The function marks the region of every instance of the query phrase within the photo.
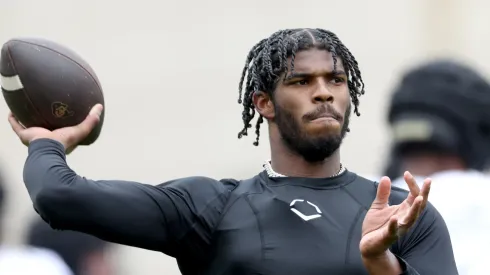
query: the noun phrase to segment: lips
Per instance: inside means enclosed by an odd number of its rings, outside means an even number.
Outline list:
[[[342,119],[341,117],[335,114],[327,113],[323,114],[321,114],[314,117],[312,117],[311,121],[321,121],[326,120],[324,121],[332,120],[339,121],[339,123]]]
[[[323,120],[334,120],[340,122],[343,120],[343,116],[338,113],[331,105],[322,105],[314,112],[308,113],[305,117],[306,121],[311,121],[318,120],[316,121]]]
[[[314,120],[323,119],[333,119],[338,120],[340,119],[336,116],[332,114],[325,114],[321,115],[315,118]]]

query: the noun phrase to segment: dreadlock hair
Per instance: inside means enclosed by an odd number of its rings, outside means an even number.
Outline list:
[[[357,61],[348,49],[333,32],[322,29],[287,29],[278,31],[273,34],[268,38],[262,40],[255,45],[248,54],[239,84],[239,96],[238,103],[243,105],[242,117],[244,125],[243,129],[238,133],[238,139],[247,136],[248,129],[252,127],[251,121],[255,116],[256,111],[253,102],[253,94],[257,92],[265,92],[273,98],[273,92],[282,75],[284,75],[283,82],[288,74],[289,66],[292,74],[294,71],[294,65],[295,55],[300,51],[313,48],[324,49],[332,53],[334,70],[335,72],[338,59],[342,60],[348,79],[348,87],[351,99],[354,106],[354,112],[357,116],[361,116],[358,109],[359,103],[358,97],[364,94],[364,85],[358,65]],[[264,120],[260,114],[255,126],[256,139],[253,144],[258,147],[260,134],[260,126]],[[291,59],[290,64],[287,63],[289,56]],[[245,82],[245,90],[243,86]]]

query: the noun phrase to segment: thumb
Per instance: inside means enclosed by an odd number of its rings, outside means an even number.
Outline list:
[[[373,204],[380,205],[386,206],[388,203],[391,190],[391,180],[387,177],[382,177],[378,185],[378,187],[376,197],[373,203]]]
[[[78,143],[91,133],[91,132],[100,121],[100,117],[102,113],[104,107],[100,104],[98,104],[93,107],[92,108],[87,116],[84,121],[83,121],[79,124],[73,127],[73,136],[76,138],[75,143]]]

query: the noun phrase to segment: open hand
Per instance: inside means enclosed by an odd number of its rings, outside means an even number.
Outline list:
[[[12,113],[9,114],[8,120],[12,128],[24,145],[28,145],[33,141],[37,139],[46,138],[55,140],[61,143],[65,147],[65,151],[68,153],[72,152],[81,141],[90,134],[93,129],[99,122],[103,107],[101,104],[96,104],[91,110],[89,114],[84,121],[77,125],[58,129],[51,131],[44,128],[34,127],[26,128],[19,123]]]
[[[364,258],[377,257],[384,254],[395,241],[412,227],[427,204],[428,196],[430,191],[431,179],[425,179],[422,189],[419,188],[414,178],[409,172],[404,172],[404,178],[409,187],[410,191],[406,199],[400,205],[388,205],[391,188],[391,180],[387,177],[383,177],[378,186],[376,197],[366,215],[363,222],[362,231],[362,238],[360,244],[360,248],[361,254]]]

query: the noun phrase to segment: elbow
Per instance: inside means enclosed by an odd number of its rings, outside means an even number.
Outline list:
[[[54,228],[59,229],[65,229],[63,225],[70,222],[70,220],[74,215],[69,213],[77,210],[76,203],[78,200],[72,189],[66,186],[60,186],[58,187],[54,187],[42,189],[33,199],[33,205],[36,212],[47,222]]]
[[[33,200],[34,207],[39,211],[44,214],[44,212],[50,212],[54,209],[60,207],[64,202],[64,196],[66,196],[66,190],[62,190],[65,188],[55,187],[49,188],[44,188],[37,193]]]

